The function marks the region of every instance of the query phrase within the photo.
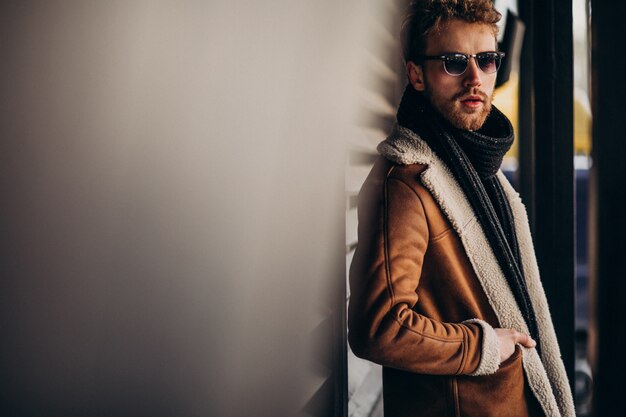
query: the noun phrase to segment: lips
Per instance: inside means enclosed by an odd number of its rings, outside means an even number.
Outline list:
[[[465,96],[460,98],[461,103],[466,107],[471,108],[477,108],[483,105],[484,100],[481,96],[475,95],[468,95],[470,96]]]
[[[484,99],[480,96],[476,95],[470,95],[460,99],[462,100],[460,101],[478,101],[482,102],[483,100]]]

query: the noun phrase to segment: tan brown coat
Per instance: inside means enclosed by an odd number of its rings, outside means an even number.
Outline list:
[[[349,341],[355,354],[383,365],[385,416],[390,417],[429,416],[524,417],[544,414],[548,416],[574,416],[573,401],[538,272],[525,209],[518,196],[500,171],[498,175],[511,205],[527,284],[537,318],[542,346],[542,359],[534,350],[518,346],[513,356],[500,365],[498,343],[494,327],[512,328],[528,334],[524,320],[477,219],[462,191],[447,168],[421,139],[409,130],[396,126],[388,139],[379,145],[380,157],[364,184],[359,199],[359,241],[350,270]]]

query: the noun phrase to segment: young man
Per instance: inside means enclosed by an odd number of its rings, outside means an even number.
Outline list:
[[[514,417],[537,416],[574,416],[573,401],[538,272],[525,209],[518,196],[499,169],[503,158],[513,141],[513,130],[507,118],[491,104],[497,71],[503,55],[497,51],[496,24],[501,17],[490,0],[414,0],[405,25],[405,59],[409,81],[397,112],[397,123],[389,137],[378,146],[380,156],[362,188],[359,200],[359,242],[350,271],[349,342],[357,355],[383,365],[384,415],[393,417],[418,416]]]

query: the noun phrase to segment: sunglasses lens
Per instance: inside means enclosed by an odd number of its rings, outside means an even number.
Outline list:
[[[494,53],[487,53],[483,54],[479,54],[476,58],[478,65],[482,71],[488,74],[493,73],[497,71],[500,65],[501,59],[499,55]]]
[[[470,58],[475,57],[477,66],[485,73],[490,74],[494,73],[499,69],[501,61],[501,57],[503,54],[496,52],[484,52],[476,55],[467,55],[459,53],[437,56],[427,56],[426,59],[442,59],[444,68],[449,75],[458,76],[464,73],[468,67]]]
[[[468,62],[467,58],[461,57],[451,57],[444,60],[444,67],[447,73],[451,75],[459,75],[463,73],[467,68]]]

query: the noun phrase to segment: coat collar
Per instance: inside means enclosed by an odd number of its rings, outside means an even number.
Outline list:
[[[402,165],[419,164],[430,165],[437,157],[428,145],[415,133],[409,129],[396,124],[387,138],[377,146],[377,150],[388,159],[398,164]]]
[[[447,167],[424,141],[412,131],[396,124],[387,138],[376,147],[384,157],[399,165],[423,164],[427,167],[420,173],[420,181],[431,193],[459,236],[473,268],[502,327],[529,333],[526,324],[492,250],[467,198]],[[542,342],[542,357],[533,349],[524,349],[524,366],[531,388],[547,416],[575,416],[573,400],[553,326],[545,294],[541,283],[525,207],[520,198],[501,171],[497,175],[511,206],[524,272],[537,321]]]

